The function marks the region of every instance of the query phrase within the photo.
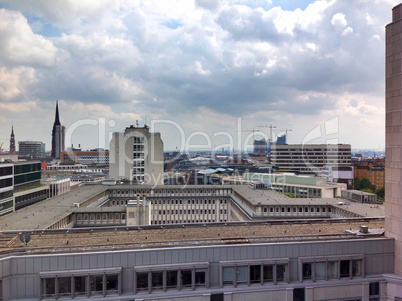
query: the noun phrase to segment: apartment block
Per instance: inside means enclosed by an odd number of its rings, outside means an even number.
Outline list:
[[[351,146],[346,144],[306,144],[304,145],[273,145],[271,149],[271,164],[276,168],[282,171],[286,171],[297,172],[303,174],[319,173],[327,166],[335,166],[333,167],[347,166],[351,166]]]

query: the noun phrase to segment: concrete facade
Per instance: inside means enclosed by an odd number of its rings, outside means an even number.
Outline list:
[[[271,149],[271,164],[281,170],[294,171],[302,173],[319,173],[327,166],[351,166],[351,146],[346,144],[335,144],[331,145],[321,144],[310,144],[300,145],[294,144],[296,145],[273,145]]]
[[[159,133],[151,133],[148,126],[140,127],[129,126],[125,129],[124,133],[114,133],[110,145],[110,150],[109,177],[116,179],[126,179],[134,183],[152,185],[163,185],[163,143]]]
[[[385,164],[386,168],[385,181],[385,213],[386,219],[385,224],[386,236],[395,238],[395,274],[402,277],[402,203],[401,199],[402,187],[402,114],[402,62],[401,58],[402,50],[402,3],[392,9],[392,22],[386,26],[386,103],[385,107],[386,113],[386,159]],[[402,298],[402,278],[394,277],[392,286],[388,287],[388,296],[391,301],[393,297]]]
[[[370,294],[370,286],[380,285],[384,280],[384,274],[392,273],[394,240],[385,238],[374,239],[361,239],[305,242],[267,243],[244,245],[230,245],[144,249],[75,253],[64,253],[17,256],[7,256],[0,259],[0,274],[2,289],[2,300],[53,300],[57,298],[87,300],[227,300],[306,300],[387,300],[379,295]],[[303,295],[302,299],[298,299],[296,295]]]

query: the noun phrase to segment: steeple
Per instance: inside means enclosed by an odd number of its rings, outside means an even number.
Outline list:
[[[15,152],[15,137],[13,129],[13,124],[12,126],[12,131],[10,137],[10,148],[9,153],[11,154],[15,154],[16,150]]]
[[[55,120],[54,125],[61,125],[60,123],[59,116],[58,105],[58,101],[56,101],[56,107]]]

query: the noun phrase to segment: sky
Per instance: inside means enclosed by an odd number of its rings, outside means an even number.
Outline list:
[[[391,22],[391,10],[400,0],[328,0],[312,1],[290,0],[71,0],[51,1],[0,0],[0,144],[7,151],[13,124],[16,141],[43,141],[49,151],[56,104],[58,100],[61,122],[66,128],[66,145],[88,149],[100,147],[108,149],[111,134],[131,125],[151,125],[151,131],[161,132],[165,150],[228,149],[250,150],[252,140],[270,137],[272,124],[272,140],[287,132],[287,143],[350,143],[353,149],[384,149],[385,139],[384,93],[385,85],[385,25]]]

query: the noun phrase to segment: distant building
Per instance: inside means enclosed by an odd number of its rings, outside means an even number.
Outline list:
[[[109,151],[92,150],[90,151],[79,151],[61,152],[61,162],[70,162],[89,165],[102,166],[108,166],[109,164]]]
[[[46,186],[44,186],[40,183],[41,177],[42,167],[40,161],[29,161],[25,162],[19,162],[14,164],[14,211],[46,199]]]
[[[264,139],[260,139],[262,140],[254,140],[254,147],[253,154],[256,155],[265,155],[267,152],[267,141]]]
[[[13,129],[13,125],[12,127],[12,131],[10,137],[10,145],[9,154],[13,155],[14,154],[16,153],[15,144],[15,137]]]
[[[69,177],[65,176],[55,176],[57,177],[47,178],[42,178],[41,181],[42,184],[47,186],[46,195],[47,199],[67,192],[71,190],[70,182],[71,184],[71,182]]]
[[[275,167],[281,170],[308,174],[321,172],[326,166],[351,166],[351,146],[347,144],[303,144],[299,145],[293,144],[291,145],[272,145],[271,152],[271,164]]]
[[[61,152],[64,151],[65,147],[65,127],[61,125],[59,117],[58,102],[56,102],[56,108],[55,119],[52,131],[52,148],[51,157],[53,158],[60,159],[61,155]]]
[[[13,164],[0,163],[0,215],[4,215],[5,214],[13,211],[13,191],[14,187],[13,182]]]
[[[134,183],[147,184],[163,184],[163,141],[161,140],[160,133],[150,133],[148,125],[143,127],[128,126],[123,133],[114,133],[110,145],[110,154],[109,177],[117,179],[126,179]]]
[[[278,136],[277,138],[276,145],[286,145],[286,135],[282,135],[284,136]]]
[[[44,158],[46,157],[45,152],[45,143],[38,141],[20,141],[18,142],[19,148],[18,155],[21,157],[40,158]]]
[[[385,187],[385,168],[382,166],[378,166],[366,165],[358,164],[360,165],[355,165],[355,169],[354,176],[357,179],[361,179],[365,178],[369,179],[372,184],[376,186],[376,190],[380,188]]]

